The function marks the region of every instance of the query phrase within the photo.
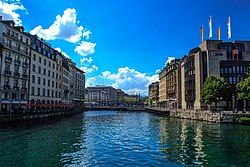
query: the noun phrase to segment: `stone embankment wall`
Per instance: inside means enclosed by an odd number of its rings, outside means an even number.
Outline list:
[[[172,110],[174,111],[170,111],[170,117],[174,117],[178,118],[187,119],[197,120],[204,121],[222,123],[239,123],[241,122],[237,122],[237,118],[242,117],[250,117],[250,113],[244,113],[240,112],[238,113],[234,113],[231,111],[213,112],[209,111],[203,111],[185,110]]]
[[[64,116],[68,116],[81,112],[85,110],[84,108],[75,108],[73,109],[61,111],[56,111],[44,113],[35,112],[37,113],[23,113],[19,114],[5,115],[0,115],[0,123],[9,122],[23,121],[32,120],[47,118],[56,117]]]
[[[198,120],[202,121],[215,122],[221,122],[221,114],[219,113],[215,113],[208,111],[201,111],[185,110],[177,110],[179,111],[174,110],[172,111],[170,111],[170,117],[173,117],[185,119]]]

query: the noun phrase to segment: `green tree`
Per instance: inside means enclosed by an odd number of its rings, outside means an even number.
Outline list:
[[[212,104],[212,102],[215,102],[215,106],[217,107],[217,102],[220,100],[227,100],[228,96],[228,87],[229,89],[228,83],[223,79],[225,78],[218,77],[214,75],[210,75],[206,80],[204,84],[203,88],[201,92],[201,99],[200,101],[205,104]]]
[[[246,77],[243,81],[239,82],[236,86],[237,94],[237,99],[240,100],[244,100],[244,110],[246,106],[246,100],[250,100],[250,74],[248,71],[247,75],[247,79]]]

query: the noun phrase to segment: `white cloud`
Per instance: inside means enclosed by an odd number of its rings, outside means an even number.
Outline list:
[[[92,61],[93,63],[93,61],[92,57],[88,58],[84,57],[85,58],[80,59],[80,61],[82,64],[87,63],[85,64],[90,64]]]
[[[61,48],[55,48],[56,51],[57,49],[57,51],[62,53],[65,57],[70,59],[70,56],[61,50]]]
[[[86,83],[86,87],[95,86],[96,84],[96,78],[94,77],[90,77],[92,78],[87,78]]]
[[[92,54],[96,51],[94,49],[96,45],[96,43],[86,42],[87,41],[82,41],[80,45],[75,48],[74,51],[81,55],[82,56],[86,56],[90,54]]]
[[[99,68],[95,65],[90,66],[92,67],[87,66],[83,66],[79,68],[84,71],[86,73],[92,73],[93,71],[97,71],[98,69]]]
[[[154,72],[157,73],[158,73],[162,70],[158,69]]]
[[[172,60],[175,60],[175,57],[168,57],[168,58],[165,64],[166,66],[169,62],[170,64]]]
[[[115,82],[111,85],[114,86],[112,87],[119,88],[130,94],[135,92],[139,92],[144,95],[148,95],[147,94],[148,85],[152,83],[153,82],[158,81],[158,76],[157,74],[150,76],[145,73],[143,73],[139,72],[134,69],[130,69],[129,67],[125,67],[123,68],[119,68],[117,73],[112,73],[109,71],[105,71],[103,72],[101,77],[107,79],[112,80]]]
[[[77,24],[79,23],[76,18],[77,14],[75,9],[74,9],[69,8],[65,10],[63,15],[62,16],[58,15],[57,14],[56,19],[54,22],[49,28],[45,29],[40,25],[36,27],[32,30],[29,32],[32,34],[37,34],[38,36],[47,40],[62,39],[70,42],[75,43],[80,41],[82,37],[86,37],[84,38],[88,39],[91,32],[83,27],[82,25],[78,26]]]
[[[21,25],[22,24],[22,20],[20,19],[20,15],[17,13],[15,12],[18,10],[25,11],[27,15],[27,13],[28,13],[24,6],[18,1],[0,1],[0,14],[3,18],[5,20],[14,20],[14,21],[17,25]]]

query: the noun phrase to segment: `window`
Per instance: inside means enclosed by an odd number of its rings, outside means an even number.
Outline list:
[[[48,80],[48,86],[50,86],[50,80]]]
[[[54,79],[54,72],[52,72],[52,76]]]
[[[7,39],[7,45],[10,49],[12,44],[11,40]]]
[[[41,67],[38,67],[38,73],[41,73]]]
[[[39,63],[41,63],[41,57],[39,55]]]
[[[4,84],[5,85],[9,86],[9,77],[5,77]]]
[[[23,41],[23,36],[20,35],[20,41]]]
[[[36,76],[32,75],[32,83],[35,83],[35,77]]]
[[[50,78],[50,70],[48,70],[48,75]]]
[[[232,78],[233,77],[229,77],[229,84],[232,84],[233,83]]]
[[[38,84],[42,83],[41,82],[41,78],[39,76],[38,78]]]
[[[51,95],[52,93],[52,97],[54,97],[54,90],[52,90]]]
[[[51,62],[49,60],[49,65],[47,66],[51,67]]]
[[[45,89],[43,89],[43,96],[45,96]]]
[[[22,80],[22,87],[25,88],[26,88],[26,80]]]
[[[40,88],[37,88],[37,96],[40,96]]]
[[[58,74],[56,74],[56,79],[58,79]]]
[[[44,77],[43,80],[43,85],[46,85],[46,81]]]
[[[33,63],[32,70],[34,73],[35,71],[35,65]]]
[[[55,65],[54,62],[52,67],[54,68],[52,69],[55,69]]]
[[[18,87],[18,79],[15,79],[14,82],[14,87]]]
[[[44,67],[44,75],[46,75],[46,69]]]
[[[36,56],[37,55],[33,54],[33,60],[36,61]]]
[[[233,66],[233,73],[236,73],[236,68],[237,67]]]
[[[52,87],[54,87],[54,81],[52,81]]]
[[[16,43],[16,50],[19,51],[20,51],[20,44],[18,43]]]
[[[6,53],[6,57],[11,57],[11,52],[7,51]]]
[[[33,86],[31,89],[31,95],[34,95],[35,88]]]
[[[44,59],[44,65],[46,65],[46,59]]]
[[[50,94],[50,89],[48,89],[47,91],[47,95],[49,98]]]
[[[26,44],[29,44],[29,40],[30,39],[26,38]]]

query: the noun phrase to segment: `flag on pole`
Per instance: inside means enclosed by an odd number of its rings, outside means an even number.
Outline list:
[[[228,24],[227,22],[228,28],[228,39],[232,38],[231,37],[231,26],[230,15],[228,18]]]
[[[218,26],[218,40],[222,39],[220,37],[220,26]]]
[[[202,43],[204,40],[204,35],[203,26],[201,26],[200,29],[200,36]]]
[[[210,16],[208,21],[209,25],[209,38],[212,38],[212,17]]]

